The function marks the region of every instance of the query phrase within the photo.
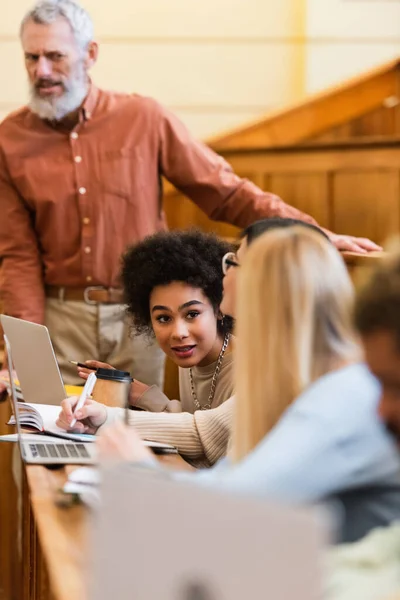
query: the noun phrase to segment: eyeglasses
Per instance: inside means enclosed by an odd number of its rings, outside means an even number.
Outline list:
[[[229,252],[223,256],[222,261],[222,270],[224,275],[226,275],[230,267],[238,267],[240,266],[236,259],[236,254],[233,252]]]

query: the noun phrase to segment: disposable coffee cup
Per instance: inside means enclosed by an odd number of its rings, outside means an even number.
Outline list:
[[[98,402],[111,407],[127,408],[129,404],[129,397],[130,387],[133,380],[129,372],[112,369],[99,368],[96,372],[96,376],[97,380],[92,393],[92,397]]]

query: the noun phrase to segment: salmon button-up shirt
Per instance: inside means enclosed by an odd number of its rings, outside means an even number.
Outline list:
[[[127,246],[166,227],[162,205],[161,175],[165,177],[190,198],[211,218],[244,227],[257,219],[274,215],[299,217],[314,223],[311,218],[284,203],[276,196],[263,192],[253,184],[236,176],[226,162],[203,144],[194,140],[180,121],[154,100],[136,95],[118,94],[100,90],[93,85],[81,109],[78,124],[71,130],[46,122],[25,107],[7,117],[0,126],[0,288],[6,314],[42,323],[44,315],[45,285],[62,286],[119,286],[120,258]]]

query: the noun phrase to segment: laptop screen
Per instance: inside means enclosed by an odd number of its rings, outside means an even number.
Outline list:
[[[25,401],[34,404],[50,404],[58,406],[67,395],[65,389],[48,330],[46,326],[1,314],[0,319],[4,333],[6,334],[13,351],[13,366],[17,369],[21,390]]]
[[[110,464],[101,469],[101,502],[91,526],[93,559],[88,598],[92,600],[131,600],[135,598],[146,600],[239,600],[259,598],[277,600],[309,600],[321,597],[322,553],[327,535],[327,525],[324,514],[310,509],[279,505],[263,499],[206,488],[193,483],[172,481],[167,473],[135,468],[128,464]],[[139,510],[132,510],[132,499]],[[153,577],[156,563],[158,577]],[[132,578],[132,565],[136,566]]]

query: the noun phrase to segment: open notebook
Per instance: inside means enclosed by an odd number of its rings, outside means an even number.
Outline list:
[[[95,435],[68,432],[56,426],[56,421],[60,412],[60,407],[58,406],[43,404],[34,404],[23,402],[17,402],[19,416],[21,426],[34,430],[35,433],[48,436],[59,437],[73,441],[88,442],[92,442],[96,439]],[[167,443],[163,443],[149,440],[142,442],[156,453],[177,453],[177,449],[173,446]],[[1,436],[0,441],[14,441],[14,435],[9,436]],[[11,425],[17,424],[13,415],[6,424]]]
[[[17,403],[21,426],[35,430],[35,432],[46,435],[51,435],[55,437],[60,437],[74,441],[90,442],[95,440],[95,435],[72,433],[68,432],[56,426],[56,421],[60,412],[60,406],[41,404],[33,404],[22,402]],[[15,416],[13,415],[10,419],[7,424],[12,425],[16,424]]]
[[[21,425],[38,430],[40,432],[47,430],[56,429],[55,422],[60,412],[60,407],[49,405],[39,405],[22,402],[18,402],[18,408]],[[13,415],[8,422],[9,425],[15,425],[15,418]]]

